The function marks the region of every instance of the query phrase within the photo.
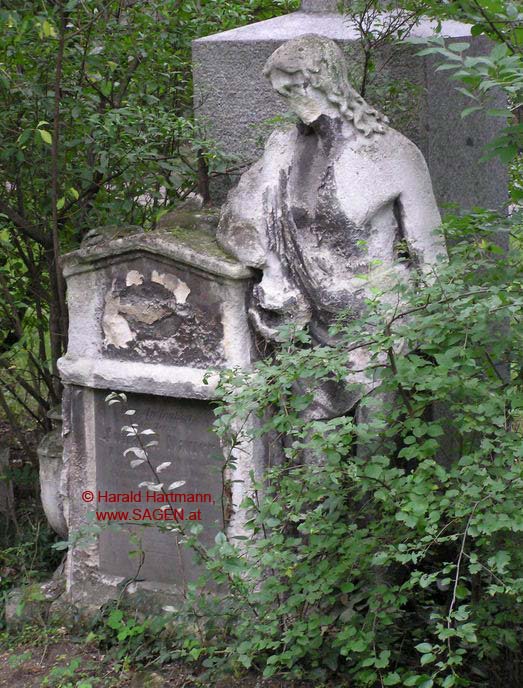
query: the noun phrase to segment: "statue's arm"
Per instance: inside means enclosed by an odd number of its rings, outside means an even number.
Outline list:
[[[267,141],[263,156],[242,175],[237,186],[231,190],[223,207],[217,233],[218,243],[228,252],[245,265],[261,269],[265,266],[269,252],[268,239],[270,218],[279,210],[279,184],[280,172],[288,166],[296,133],[294,128],[274,131]]]
[[[434,195],[428,167],[420,151],[413,144],[408,151],[408,157],[405,162],[406,170],[403,187],[398,199],[401,227],[410,253],[423,272],[429,272],[439,259],[447,257],[447,252],[444,238],[440,229],[441,219]]]
[[[259,180],[263,170],[263,162],[260,160],[243,174],[237,186],[229,192],[226,202],[222,208],[217,234],[218,243],[231,255],[245,265],[259,268],[264,265],[266,253],[266,241],[263,223],[264,212]]]

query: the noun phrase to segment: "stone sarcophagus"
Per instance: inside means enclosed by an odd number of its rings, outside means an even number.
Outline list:
[[[63,266],[67,284],[70,321],[68,352],[58,363],[64,387],[64,462],[66,481],[65,516],[71,537],[92,523],[103,528],[94,543],[71,545],[67,562],[67,590],[73,602],[99,605],[114,594],[121,583],[129,580],[146,589],[175,591],[178,585],[196,576],[190,552],[179,544],[180,536],[164,529],[167,521],[176,520],[186,527],[200,522],[203,542],[211,543],[219,530],[241,528],[235,520],[235,506],[241,501],[243,481],[256,463],[252,453],[237,461],[226,490],[222,478],[224,452],[216,435],[211,432],[216,375],[206,378],[207,371],[251,364],[251,340],[245,304],[253,273],[220,250],[212,234],[201,230],[167,227],[151,233],[100,231],[87,239],[79,250],[64,257]],[[126,393],[127,402],[110,404],[105,399],[110,391]],[[164,487],[157,491],[159,479]]]

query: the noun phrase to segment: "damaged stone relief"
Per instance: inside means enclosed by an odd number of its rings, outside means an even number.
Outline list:
[[[121,266],[112,280],[106,294],[102,319],[103,347],[109,356],[121,356],[134,360],[144,359],[160,361],[177,359],[182,364],[189,363],[193,364],[212,365],[223,361],[223,350],[216,338],[222,330],[220,303],[213,297],[211,286],[205,299],[202,290],[192,291],[189,277],[150,266],[143,270]]]

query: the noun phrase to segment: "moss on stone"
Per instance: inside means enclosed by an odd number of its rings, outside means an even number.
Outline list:
[[[183,206],[169,211],[158,220],[157,229],[162,229],[177,226],[189,229],[199,229],[207,231],[213,235],[216,231],[220,217],[220,208],[209,207],[201,208],[190,208]]]
[[[109,225],[97,226],[88,231],[82,241],[82,247],[88,247],[103,243],[115,239],[124,238],[138,234],[143,234],[144,230],[141,226],[128,224],[118,225],[114,224]]]
[[[198,253],[207,255],[232,264],[237,264],[237,261],[224,251],[218,244],[215,237],[208,232],[204,230],[193,228],[186,228],[178,226],[172,226],[170,227],[163,227],[156,232],[159,234],[165,234],[174,239],[179,244],[187,247]]]

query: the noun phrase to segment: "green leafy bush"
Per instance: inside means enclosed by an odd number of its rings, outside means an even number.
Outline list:
[[[454,242],[450,263],[441,265],[425,282],[398,289],[396,305],[378,293],[368,303],[368,314],[360,320],[342,320],[332,329],[338,340],[330,347],[312,346],[306,332],[287,330],[272,358],[259,362],[254,372],[230,371],[221,376],[222,405],[218,411],[217,431],[234,445],[246,439],[230,432],[241,421],[250,437],[285,438],[285,462],[270,469],[242,506],[248,511],[247,537],[235,543],[220,533],[206,563],[208,576],[227,592],[218,598],[195,588],[185,614],[201,623],[195,636],[208,668],[259,669],[265,674],[324,681],[335,675],[340,686],[515,686],[522,632],[523,559],[522,534],[523,444],[521,410],[523,272],[521,262],[503,254],[492,232],[519,232],[518,221],[482,212],[446,223],[449,237],[468,235],[464,241]],[[346,351],[362,346],[370,352],[381,386],[362,400],[365,411],[356,423],[354,414],[313,422],[305,418],[312,395],[296,392],[327,379],[350,382]]]
[[[192,39],[296,9],[298,0],[149,0],[145,3],[132,0],[73,0],[43,1],[13,0],[0,6],[0,202],[0,407],[24,448],[24,420],[36,421],[49,430],[46,411],[60,400],[61,392],[56,361],[66,351],[67,317],[65,286],[58,266],[60,254],[77,248],[84,235],[94,227],[107,224],[153,226],[160,215],[203,183],[199,175],[205,167],[205,176],[225,171],[224,153],[205,134],[193,111],[191,48]]]

